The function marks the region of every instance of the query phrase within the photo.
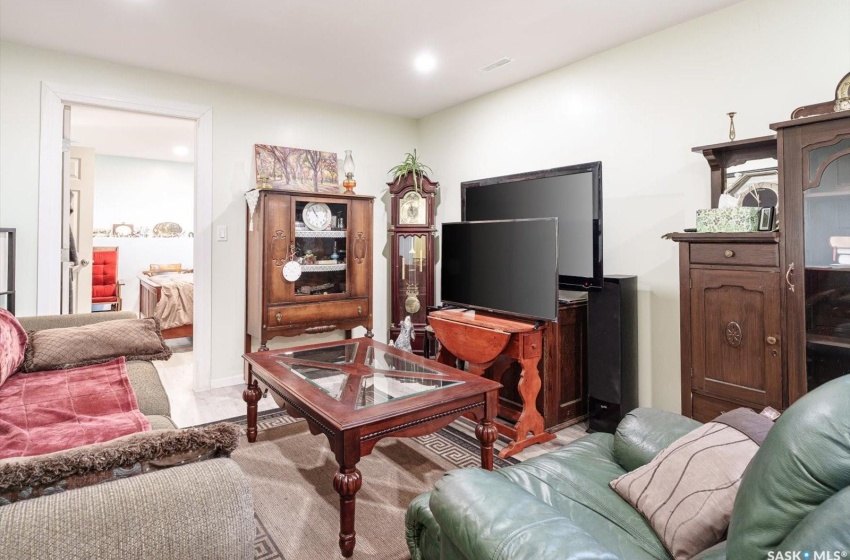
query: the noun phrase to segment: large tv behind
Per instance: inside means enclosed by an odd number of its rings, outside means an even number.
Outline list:
[[[545,320],[557,320],[558,292],[558,220],[553,218],[537,219],[444,223],[441,238],[441,298],[443,303]]]
[[[548,170],[504,176],[462,183],[462,219],[466,221],[517,219],[557,217],[559,232],[559,282],[562,289],[600,289],[603,283],[602,218],[602,186],[601,161]]]

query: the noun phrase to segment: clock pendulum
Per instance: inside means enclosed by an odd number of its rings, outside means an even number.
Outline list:
[[[419,288],[417,279],[415,250],[412,246],[409,254],[415,255],[411,258],[412,262],[412,268],[409,281],[406,286],[405,310],[409,313],[414,314],[418,312],[421,306],[418,296],[419,294]],[[415,244],[415,237],[411,239]],[[421,258],[420,260],[420,273],[421,271]]]

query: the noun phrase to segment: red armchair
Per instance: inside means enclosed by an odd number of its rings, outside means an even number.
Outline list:
[[[110,310],[120,311],[122,307],[121,290],[122,283],[117,279],[118,259],[118,247],[94,247],[92,262],[92,304],[110,304]]]

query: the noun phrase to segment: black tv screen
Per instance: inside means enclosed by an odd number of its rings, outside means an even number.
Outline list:
[[[558,250],[558,224],[556,219],[517,220],[444,223],[441,237],[441,298],[443,303],[545,320],[557,320],[558,283],[557,278]]]
[[[557,217],[559,221],[559,282],[562,289],[579,289],[601,288],[603,279],[601,161],[549,170],[512,175],[462,183],[462,220],[469,221]]]

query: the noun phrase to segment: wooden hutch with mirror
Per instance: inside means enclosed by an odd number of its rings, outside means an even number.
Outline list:
[[[674,233],[668,237],[680,243],[680,284],[682,375],[682,414],[704,422],[736,407],[747,406],[758,411],[767,406],[782,410],[811,390],[850,371],[850,110],[836,111],[832,102],[798,109],[791,120],[771,125],[778,135],[698,148],[707,158],[712,169],[712,206],[728,184],[733,172],[717,161],[738,165],[776,151],[777,156],[778,202],[778,231],[743,233]]]
[[[266,342],[278,336],[291,336],[343,330],[350,336],[350,330],[361,326],[367,329],[366,336],[372,337],[373,316],[372,295],[373,197],[357,195],[261,190],[247,235],[247,270],[246,351],[250,351],[251,337],[258,338],[261,350],[267,349]]]

